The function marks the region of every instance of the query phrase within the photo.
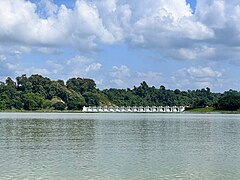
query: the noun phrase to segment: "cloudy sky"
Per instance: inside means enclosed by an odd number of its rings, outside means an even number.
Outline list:
[[[230,88],[240,90],[240,4],[239,0],[144,0],[21,0],[0,0],[0,80],[4,81],[7,76],[14,77],[24,74],[40,74],[55,79],[61,79],[66,80],[71,77],[78,77],[93,78],[101,89],[110,87],[119,88],[132,87],[145,80],[149,85],[158,87],[162,85],[172,89],[178,88],[183,90],[209,87],[216,92],[221,92]]]

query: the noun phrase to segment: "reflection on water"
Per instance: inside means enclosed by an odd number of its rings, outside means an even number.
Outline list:
[[[240,179],[240,115],[228,115],[214,114],[210,115],[190,114],[78,114],[22,114],[0,113],[0,179],[119,179],[236,179]]]

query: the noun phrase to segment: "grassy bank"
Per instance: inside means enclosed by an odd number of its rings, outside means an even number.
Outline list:
[[[185,112],[194,113],[240,113],[240,109],[239,109],[236,111],[221,110],[216,109],[212,107],[208,107],[204,108],[198,108],[186,110]]]

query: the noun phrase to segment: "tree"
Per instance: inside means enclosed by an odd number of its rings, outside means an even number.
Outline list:
[[[23,108],[23,104],[20,97],[18,96],[17,96],[12,100],[13,104],[13,108],[19,109],[19,110]]]
[[[144,81],[141,83],[141,87],[144,89],[148,89],[149,88],[148,84]]]
[[[64,81],[62,80],[58,80],[56,81],[59,85],[64,86],[65,86]]]
[[[178,95],[182,92],[178,89],[175,89],[174,92],[174,93]]]
[[[165,86],[161,85],[160,87],[160,91],[161,90],[165,91],[166,90]]]
[[[207,100],[205,99],[198,99],[195,101],[193,106],[196,108],[203,108],[207,106]]]
[[[87,105],[86,104],[84,97],[80,94],[75,92],[76,91],[70,90],[68,91],[67,92],[67,106],[69,110],[82,110],[83,106]]]
[[[6,85],[9,86],[14,87],[15,89],[16,85],[16,84],[9,76],[6,80]]]
[[[29,93],[25,94],[22,96],[23,106],[25,110],[34,110],[43,109],[44,105],[44,101],[45,101],[44,97],[37,93],[36,94],[32,93]]]
[[[27,77],[26,74],[23,74],[23,75],[16,78],[17,82],[17,88],[18,90],[23,92],[25,93],[32,92],[32,84]]]
[[[42,75],[35,74],[37,75],[31,75],[28,79],[31,83],[33,87],[32,88],[32,89],[34,93],[38,93],[45,97],[45,98],[49,98],[48,91],[49,93],[50,86],[52,82],[51,81],[49,78],[41,76]]]
[[[87,105],[90,106],[99,106],[100,102],[100,98],[99,97],[96,93],[88,92],[84,94],[83,95],[83,96],[85,99]]]
[[[227,93],[227,95],[222,95],[224,96],[220,97],[218,103],[216,104],[217,108],[217,109],[228,110],[232,110],[230,111],[236,110],[240,108],[240,96],[239,94],[231,93]]]
[[[117,89],[113,88],[102,90],[96,89],[96,84],[93,79],[75,78],[69,79],[66,83],[62,80],[53,81],[50,79],[37,74],[36,75],[32,75],[28,78],[25,74],[16,78],[16,84],[11,78],[7,78],[5,83],[0,82],[0,109],[24,109],[28,110],[47,109],[53,107],[57,109],[62,109],[66,107],[70,110],[80,110],[84,105],[91,106],[106,105],[129,106],[160,106],[187,105],[191,107],[203,107],[216,105],[217,108],[224,109],[230,109],[230,110],[239,108],[239,98],[240,94],[238,91],[232,90],[227,91],[222,94],[218,93],[212,93],[209,88],[184,91],[177,89],[174,90],[166,89],[163,85],[154,87],[155,86],[149,86],[144,80],[138,87],[123,89]],[[53,98],[59,99],[63,101],[63,105],[58,103],[53,105]]]
[[[53,109],[60,110],[64,110],[66,108],[66,104],[62,102],[57,102],[51,106],[55,108]]]
[[[95,82],[91,79],[74,78],[69,79],[66,83],[67,87],[67,88],[71,89],[79,93],[84,94],[86,92],[93,92],[91,91],[95,90],[96,86]]]

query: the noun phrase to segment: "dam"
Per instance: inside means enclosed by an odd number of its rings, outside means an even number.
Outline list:
[[[122,106],[121,107],[115,106],[101,106],[95,107],[97,106],[90,107],[92,106],[86,107],[84,105],[82,112],[101,113],[180,113],[184,111],[186,107],[182,106],[147,106],[145,107],[141,106],[137,106],[129,107],[131,106],[126,107]]]

